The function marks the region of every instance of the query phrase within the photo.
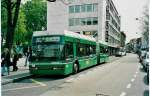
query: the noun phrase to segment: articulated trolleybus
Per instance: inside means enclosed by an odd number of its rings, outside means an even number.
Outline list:
[[[48,33],[49,32],[35,32],[33,33],[32,44],[32,52],[33,50],[31,61],[29,65],[29,69],[31,74],[38,75],[67,75],[72,73],[76,73],[81,70],[86,68],[103,62],[107,62],[108,60],[107,49],[107,45],[99,42],[96,42],[95,38],[89,37],[90,36],[85,36],[80,34],[68,31],[64,31],[63,33],[58,35],[58,34],[53,35]]]

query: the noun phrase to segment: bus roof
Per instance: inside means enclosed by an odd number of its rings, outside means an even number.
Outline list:
[[[101,41],[97,42],[104,46],[108,46],[109,45],[105,42]]]
[[[55,34],[50,33],[47,31],[35,31],[33,34],[33,36],[48,36],[53,35],[51,36],[58,35],[62,35],[75,38],[82,39],[83,39],[96,42],[95,38],[88,36],[86,36],[82,34],[80,34],[73,32],[65,30],[63,30],[65,31],[59,34],[57,34],[53,33]]]

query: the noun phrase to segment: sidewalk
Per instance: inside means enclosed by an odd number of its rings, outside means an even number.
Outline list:
[[[2,76],[1,77],[1,84],[3,85],[14,82],[20,80],[30,77],[32,75],[30,75],[28,66],[25,67],[24,65],[25,63],[25,57],[22,58],[21,57],[17,63],[18,69],[18,71],[16,71],[12,72],[13,68],[11,65],[10,70],[10,75]]]
[[[21,57],[17,63],[18,69],[19,67],[18,71],[12,72],[12,65],[10,68],[10,75],[4,76],[1,77],[1,84],[3,85],[14,82],[25,79],[26,78],[32,77],[31,76],[31,74],[29,72],[29,68],[24,66],[25,62],[25,58],[23,57],[22,59]],[[122,57],[109,56],[109,61],[107,62],[112,62],[117,60]]]

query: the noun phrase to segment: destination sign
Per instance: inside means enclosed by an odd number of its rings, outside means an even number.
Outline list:
[[[60,41],[60,37],[36,37],[36,42],[59,42]]]

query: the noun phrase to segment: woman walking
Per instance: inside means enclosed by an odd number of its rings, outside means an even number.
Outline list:
[[[1,61],[2,72],[2,76],[4,76],[6,71],[6,68],[7,70],[8,76],[10,72],[9,67],[11,62],[10,61],[10,53],[8,49],[9,48],[5,48],[3,53],[2,54],[1,58],[2,62]]]
[[[17,52],[14,50],[13,56],[14,54],[13,59],[13,71],[17,71],[18,69],[17,64],[18,58],[19,60]]]

